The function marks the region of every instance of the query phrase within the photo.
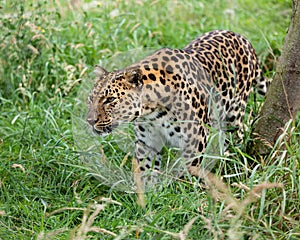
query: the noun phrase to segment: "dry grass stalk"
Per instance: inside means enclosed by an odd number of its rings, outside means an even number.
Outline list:
[[[107,159],[105,154],[104,151],[102,144],[99,144],[99,148],[101,156],[102,156],[102,162],[105,166],[107,163]]]
[[[82,220],[80,226],[75,228],[71,230],[70,234],[69,239],[76,240],[83,240],[89,237],[86,235],[91,232],[108,234],[115,237],[118,236],[114,233],[108,230],[96,226],[92,226],[96,218],[99,214],[105,208],[108,203],[111,203],[121,205],[119,202],[112,200],[108,198],[100,198],[99,200],[106,203],[99,204],[97,203],[89,205],[87,208],[83,208],[67,207],[58,209],[50,213],[46,214],[47,217],[67,210],[78,210],[83,211],[83,215]],[[54,239],[56,235],[58,235],[64,232],[68,231],[68,229],[67,228],[58,229],[58,230],[47,232],[49,233],[41,232],[38,236],[37,240],[48,239]],[[95,209],[94,210],[91,214],[91,209]]]
[[[129,157],[131,153],[129,151],[124,157],[120,165],[121,168],[124,167],[125,163],[126,164]]]
[[[136,185],[137,201],[138,205],[142,207],[143,208],[145,208],[146,204],[144,192],[144,186],[143,182],[141,178],[141,174],[138,162],[134,157],[132,160],[132,165],[133,171],[134,181]]]
[[[240,230],[241,222],[240,217],[246,212],[246,208],[249,204],[254,202],[261,197],[261,192],[266,189],[275,188],[284,188],[283,184],[279,183],[263,183],[259,184],[251,189],[245,185],[237,184],[232,185],[248,191],[248,196],[244,200],[240,200],[234,197],[230,189],[222,180],[218,179],[215,175],[210,172],[205,170],[193,169],[193,173],[197,176],[202,178],[206,185],[209,190],[212,197],[215,201],[225,201],[225,206],[222,212],[222,216],[231,220],[230,227],[226,234],[227,238],[233,240],[242,238],[243,234]],[[212,233],[215,239],[217,239],[221,236],[224,236],[224,233],[218,231],[217,232],[210,219],[202,218],[207,224],[206,228]],[[229,210],[231,209],[233,210],[234,214]]]
[[[23,165],[19,164],[12,164],[12,168],[18,168],[24,173],[25,173],[25,169]]]
[[[198,218],[199,217],[195,217],[193,218],[184,226],[183,230],[178,233],[178,236],[180,240],[185,240],[187,235],[188,235],[188,233],[194,223]]]
[[[182,229],[179,233],[175,233],[168,231],[163,230],[160,232],[162,232],[173,237],[174,239],[185,240],[187,239],[187,236],[189,231],[193,225],[194,223],[199,217],[195,217],[193,218],[184,226],[183,231]]]
[[[69,229],[66,228],[63,228],[59,229],[45,233],[44,231],[40,232],[37,237],[37,240],[51,240],[56,238],[56,236],[62,233],[63,233]]]
[[[81,225],[76,230],[76,228],[71,231],[70,239],[75,240],[82,240],[86,238],[88,233],[90,232],[103,233],[113,236],[117,236],[116,234],[108,230],[94,226],[92,226],[94,222],[94,221],[101,211],[105,209],[106,204],[93,204],[84,210],[84,212]],[[93,213],[89,216],[89,215],[91,211],[91,207],[95,209]]]
[[[46,213],[46,217],[48,217],[56,214],[62,212],[70,210],[77,210],[84,211],[85,209],[85,208],[69,207],[62,207],[64,208],[57,209],[49,213]]]

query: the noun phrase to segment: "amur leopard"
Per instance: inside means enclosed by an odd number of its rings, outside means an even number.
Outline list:
[[[89,95],[87,121],[95,133],[102,135],[108,134],[121,123],[134,122],[135,142],[135,155],[140,167],[140,171],[144,172],[149,169],[160,170],[162,159],[160,152],[165,145],[179,148],[182,153],[182,157],[188,166],[198,165],[201,158],[197,157],[205,152],[210,126],[218,120],[223,123],[222,127],[229,131],[236,129],[239,137],[242,127],[242,122],[249,94],[254,84],[259,93],[265,95],[268,83],[263,77],[255,51],[250,42],[244,37],[231,31],[216,30],[207,33],[197,38],[182,49],[162,48],[138,62],[120,70],[109,72],[99,66],[95,66],[96,82]],[[217,114],[212,110],[213,102],[218,110]]]

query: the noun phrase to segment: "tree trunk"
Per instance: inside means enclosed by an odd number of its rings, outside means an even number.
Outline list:
[[[260,154],[265,154],[269,152],[271,147],[273,146],[281,132],[281,130],[288,121],[295,118],[300,107],[300,0],[293,0],[293,12],[291,22],[286,36],[282,53],[277,64],[276,71],[273,81],[271,84],[267,94],[265,102],[260,114],[260,119],[255,127],[253,135],[255,139],[254,144],[254,151]]]

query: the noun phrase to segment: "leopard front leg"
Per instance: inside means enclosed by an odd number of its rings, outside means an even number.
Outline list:
[[[202,168],[203,168],[202,163],[207,144],[209,132],[208,128],[202,125],[198,125],[193,127],[193,133],[186,146],[182,153],[182,156],[185,160],[188,170],[190,174],[196,176],[200,176]]]
[[[160,152],[164,144],[163,138],[160,135],[156,128],[154,123],[146,123],[136,122],[134,127],[135,133],[135,156],[138,163],[142,179],[145,184],[153,184],[157,182],[157,176],[160,170],[161,164],[161,160],[162,158]]]

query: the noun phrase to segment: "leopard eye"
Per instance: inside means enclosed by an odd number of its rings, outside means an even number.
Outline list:
[[[103,103],[103,104],[107,104],[111,103],[117,99],[114,97],[110,97],[106,98],[106,99]]]

